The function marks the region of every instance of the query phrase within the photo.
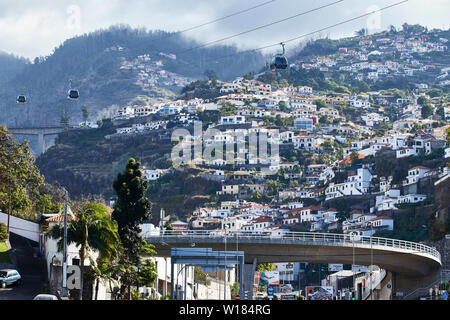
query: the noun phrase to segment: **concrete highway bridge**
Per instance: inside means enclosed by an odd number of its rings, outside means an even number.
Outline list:
[[[20,143],[27,139],[31,142],[30,143],[30,148],[36,158],[43,153],[49,148],[54,145],[57,135],[65,130],[63,127],[55,126],[49,126],[47,127],[19,127],[15,128],[9,127],[8,129]],[[34,143],[31,143],[33,141],[34,139]]]
[[[252,290],[253,276],[257,263],[280,262],[338,263],[360,265],[375,265],[385,270],[386,275],[377,285],[373,293],[376,299],[414,299],[421,295],[427,294],[428,288],[439,281],[441,265],[441,257],[439,252],[434,248],[417,243],[393,239],[374,237],[360,237],[340,234],[301,232],[291,232],[278,236],[241,232],[237,233],[212,231],[165,231],[157,234],[151,233],[144,236],[147,242],[155,245],[158,256],[170,257],[170,248],[181,247],[206,247],[215,250],[235,250],[244,251],[245,264],[244,269],[244,291]]]

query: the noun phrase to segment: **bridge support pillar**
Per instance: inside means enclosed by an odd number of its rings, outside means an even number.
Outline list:
[[[255,257],[252,264],[244,264],[244,290],[248,296],[248,300],[253,300],[253,286],[254,276],[256,269],[257,260]]]
[[[44,135],[43,133],[39,133],[38,136],[37,148],[36,153],[36,157],[40,155],[45,152],[45,142]]]

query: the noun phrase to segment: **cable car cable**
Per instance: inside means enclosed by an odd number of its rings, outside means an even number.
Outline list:
[[[359,16],[349,19],[340,22],[320,29],[302,35],[297,37],[282,41],[284,43],[290,42],[306,37],[310,35],[330,29],[362,18],[371,15],[375,13],[380,12],[398,5],[408,2],[410,0],[405,0],[398,2],[391,5],[387,6],[381,8]],[[281,43],[277,41],[277,43],[253,49],[246,50],[242,51],[232,54],[224,56],[214,58],[206,60],[205,62],[213,62],[218,60],[243,54],[252,52],[259,51],[279,45]]]
[[[265,2],[246,9],[239,11],[211,21],[195,26],[172,33],[168,35],[154,40],[157,41],[162,40],[173,36],[179,34],[194,30],[203,27],[229,18],[238,15],[255,9],[269,4],[278,0],[271,0]]]
[[[312,12],[317,11],[322,9],[339,3],[344,1],[346,0],[339,0],[334,2],[299,13],[292,16],[263,25],[254,28],[249,30],[245,31],[220,39],[216,40],[188,49],[176,53],[177,55],[197,49],[205,47],[210,45],[237,37],[258,30],[269,27],[273,25],[281,23]]]

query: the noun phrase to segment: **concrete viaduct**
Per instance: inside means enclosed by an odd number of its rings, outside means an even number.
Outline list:
[[[64,131],[64,127],[52,126],[47,127],[30,127],[8,128],[8,129],[16,138],[17,140],[21,141],[26,140],[22,138],[25,137],[37,136],[37,142],[34,146],[30,144],[30,148],[33,153],[37,158],[39,156],[43,153],[54,144],[54,142],[58,134]],[[46,145],[45,138],[47,136],[51,137],[51,142]]]
[[[372,264],[386,270],[386,275],[379,288],[377,296],[380,299],[415,299],[432,285],[439,281],[441,265],[441,257],[439,252],[434,248],[420,244],[401,240],[373,237],[356,237],[352,239],[350,235],[322,233],[300,232],[292,232],[279,236],[275,236],[256,234],[221,234],[216,231],[187,231],[180,234],[167,233],[159,234],[149,234],[145,236],[146,241],[155,245],[158,256],[170,257],[170,249],[174,247],[192,247],[195,242],[195,247],[207,247],[216,250],[235,250],[244,251],[245,266],[244,271],[244,290],[251,290],[253,274],[257,263],[274,262],[342,263],[368,266]]]

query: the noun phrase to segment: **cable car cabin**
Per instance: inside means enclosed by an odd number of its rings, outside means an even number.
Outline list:
[[[19,95],[16,100],[17,103],[25,103],[26,101],[26,97],[23,95]]]
[[[69,90],[68,94],[68,98],[71,99],[77,99],[79,98],[79,94],[78,90]]]
[[[272,71],[285,71],[288,67],[288,62],[286,58],[282,55],[276,55],[273,62],[270,67],[271,67]]]

